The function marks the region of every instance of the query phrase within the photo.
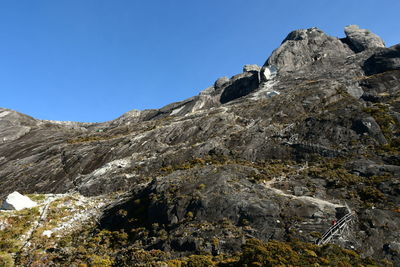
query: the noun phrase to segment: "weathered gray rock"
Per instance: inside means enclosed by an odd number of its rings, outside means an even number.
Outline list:
[[[385,173],[390,173],[394,175],[395,176],[399,176],[400,174],[400,166],[394,165],[378,164],[373,161],[364,159],[359,159],[361,160],[356,160],[352,162],[349,162],[347,168],[351,171],[358,174],[359,175],[368,177],[381,175],[385,175]]]
[[[385,253],[390,255],[390,257],[394,259],[394,262],[399,262],[400,260],[400,242],[396,241],[390,241],[392,242],[387,242],[384,246]]]
[[[324,205],[293,196],[292,200],[285,200],[284,193],[271,189],[260,184],[253,183],[246,178],[258,172],[255,168],[233,164],[218,167],[207,166],[180,171],[154,181],[127,201],[118,205],[107,211],[106,215],[100,220],[103,227],[113,230],[120,229],[130,229],[129,220],[134,219],[129,217],[122,219],[114,214],[121,209],[132,215],[141,207],[132,200],[138,199],[147,204],[145,213],[141,215],[145,220],[147,225],[171,225],[170,239],[161,241],[163,247],[170,247],[177,251],[195,252],[206,251],[211,253],[211,247],[208,243],[213,237],[218,236],[220,243],[220,252],[231,253],[239,248],[244,243],[237,235],[249,234],[255,237],[265,240],[272,238],[282,238],[285,234],[284,226],[290,227],[289,215],[294,213],[305,217],[310,229],[312,224],[316,229],[327,223],[327,219],[335,215],[336,209],[335,205]],[[214,226],[199,228],[195,225],[216,225],[219,221],[230,225],[229,230],[233,234],[224,236],[222,229]],[[302,188],[296,195],[301,195],[309,190]],[[325,214],[325,218],[321,218],[318,214],[321,210]],[[190,240],[181,237],[189,235],[195,238]],[[282,203],[286,203],[284,209]]]
[[[375,48],[356,53],[348,47],[349,42],[329,36],[316,28],[292,32],[279,48],[275,50],[261,71],[247,71],[231,78],[222,78],[198,95],[157,109],[130,112],[113,121],[89,124],[42,121],[8,110],[4,113],[0,110],[0,138],[8,138],[0,144],[0,197],[4,197],[15,190],[32,193],[61,193],[77,191],[85,195],[99,195],[122,191],[128,193],[127,198],[113,204],[105,211],[102,222],[115,230],[126,229],[130,236],[128,247],[136,249],[160,249],[182,257],[184,253],[209,253],[237,251],[245,240],[251,237],[263,239],[315,241],[315,232],[323,233],[330,225],[330,221],[343,215],[338,211],[346,202],[358,217],[349,232],[351,245],[361,252],[378,257],[396,258],[384,253],[384,245],[393,243],[400,234],[400,216],[394,211],[400,202],[399,159],[398,153],[400,70],[384,67],[379,75],[365,76],[366,61],[379,52],[388,51],[384,48]],[[29,127],[29,131],[19,135],[20,127]],[[355,160],[369,161],[350,167]],[[367,62],[378,69],[379,61]],[[213,239],[221,240],[221,244],[210,244]],[[351,248],[349,243],[342,243],[347,248]],[[375,238],[386,242],[374,242]]]
[[[224,85],[228,83],[230,79],[228,77],[224,76],[225,77],[222,77],[216,80],[214,84],[214,87],[218,89],[223,87]]]
[[[243,72],[260,72],[261,68],[261,67],[255,64],[250,64],[252,65],[244,65],[243,70]]]
[[[379,51],[373,55],[367,60],[365,62],[363,67],[367,75],[382,73],[386,71],[396,70],[400,70],[400,44]]]
[[[0,143],[16,140],[26,134],[31,130],[32,126],[36,125],[36,122],[33,118],[9,109],[0,108]]]
[[[387,141],[383,134],[381,129],[373,117],[367,117],[365,118],[359,119],[354,121],[353,128],[357,133],[362,134],[367,134],[367,133],[372,137],[376,139],[380,144],[387,144]]]
[[[285,39],[280,47],[273,52],[264,66],[275,66],[280,71],[294,71],[304,66],[317,61],[326,61],[330,58],[345,57],[351,54],[348,48],[338,39],[327,35],[322,31],[316,28],[311,28],[309,29],[292,31]]]
[[[363,89],[364,93],[362,97],[365,100],[374,103],[381,103],[386,102],[400,90],[400,70],[387,71],[379,70],[376,66],[378,65],[372,65],[370,70],[373,71],[365,73],[370,74],[375,73],[375,71],[384,71],[377,75],[372,75],[367,78],[363,79],[359,82],[360,85]]]
[[[360,86],[356,85],[354,86],[350,86],[346,88],[347,92],[352,96],[357,99],[359,99],[364,93],[363,89]]]
[[[370,31],[366,29],[360,29],[359,26],[355,25],[350,25],[345,27],[345,30],[344,30],[348,40],[355,52],[361,52],[367,49],[385,47],[385,45],[382,39],[378,36]]]

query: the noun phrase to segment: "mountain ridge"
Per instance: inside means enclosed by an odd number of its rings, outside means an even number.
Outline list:
[[[377,35],[353,25],[345,28],[346,37],[341,39],[329,36],[317,28],[297,30],[290,33],[262,66],[246,65],[243,72],[232,77],[220,77],[213,85],[191,98],[170,104],[160,109],[127,112],[115,120],[101,123],[88,123],[43,121],[6,109],[0,109],[0,198],[16,190],[25,193],[45,194],[78,193],[86,197],[105,196],[110,201],[108,206],[100,211],[92,230],[127,233],[127,241],[131,249],[160,250],[176,258],[193,254],[234,255],[248,239],[314,242],[330,225],[331,221],[343,218],[348,208],[357,215],[346,236],[332,241],[346,248],[359,251],[364,257],[371,256],[399,263],[400,218],[398,210],[400,190],[400,157],[399,153],[400,137],[400,45],[384,48],[384,43]],[[74,251],[69,242],[69,251],[50,253],[56,263],[63,257],[73,260]],[[125,255],[124,248],[104,252],[117,264],[117,258]],[[33,247],[22,253],[27,260],[31,251],[40,251]],[[88,237],[82,232],[72,238],[81,242],[79,236]],[[120,199],[109,198],[114,194],[123,194]],[[60,250],[57,242],[51,246]]]

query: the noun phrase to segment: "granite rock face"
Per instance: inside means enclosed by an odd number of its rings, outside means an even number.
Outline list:
[[[158,109],[128,112],[113,121],[101,123],[72,123],[37,120],[11,110],[0,109],[0,198],[16,190],[25,193],[53,193],[78,192],[87,196],[109,195],[118,192],[125,192],[125,198],[108,205],[96,229],[123,230],[129,234],[129,246],[135,249],[159,249],[179,256],[197,253],[234,253],[249,238],[254,237],[266,241],[272,239],[284,241],[299,240],[313,242],[331,225],[331,221],[339,219],[349,210],[355,212],[355,218],[344,238],[331,240],[346,248],[359,250],[363,255],[392,260],[399,264],[396,249],[400,234],[400,182],[399,177],[400,155],[400,78],[398,46],[383,48],[379,38],[353,27],[346,29],[347,37],[341,39],[330,36],[315,28],[293,31],[271,55],[262,68],[246,66],[244,72],[230,78],[223,77],[196,96]]]
[[[24,115],[8,109],[0,108],[0,143],[15,140],[21,137],[26,134],[30,131],[32,126],[36,124],[36,121],[32,118],[28,116]]]
[[[227,82],[229,82],[230,79],[227,77],[222,77],[218,79],[215,82],[214,87],[218,89],[218,88],[222,88]]]
[[[385,47],[385,45],[382,39],[378,36],[370,31],[366,29],[360,29],[359,26],[355,25],[350,25],[344,28],[346,29],[344,30],[348,40],[355,52],[361,52],[367,49]]]
[[[298,30],[294,31],[289,34],[282,43],[282,45],[272,53],[265,65],[269,65],[277,67],[279,71],[285,72],[290,71],[295,71],[303,67],[303,66],[311,64],[317,61],[320,61],[329,63],[329,60],[333,58],[344,57],[348,56],[352,53],[346,45],[342,43],[339,39],[329,36],[322,31],[316,28],[310,28],[312,29]]]
[[[382,73],[386,71],[395,70],[400,70],[400,45],[395,45],[395,46],[381,50],[372,55],[369,59],[365,61],[364,66],[365,71],[367,75]]]
[[[133,226],[128,222],[137,216],[136,211],[141,209],[141,205],[146,202],[146,212],[141,215],[146,225],[169,225],[171,238],[167,240],[161,240],[155,237],[151,246],[161,248],[168,251],[177,251],[184,253],[192,250],[213,253],[216,248],[212,242],[213,238],[218,237],[218,250],[227,253],[233,253],[239,250],[243,242],[242,237],[247,236],[267,241],[271,238],[281,240],[288,238],[288,228],[299,228],[288,220],[293,216],[302,216],[310,228],[323,231],[322,225],[330,223],[329,219],[335,217],[337,210],[342,206],[320,199],[309,199],[305,196],[285,195],[284,191],[273,188],[267,183],[254,184],[248,177],[256,176],[260,171],[257,167],[245,166],[238,164],[228,164],[221,166],[200,166],[187,170],[181,170],[167,176],[155,180],[129,200],[109,210],[101,222],[102,226],[111,230],[123,229],[128,232]],[[127,210],[127,217],[123,219],[117,215],[119,210]],[[224,222],[225,227],[219,227],[219,222]],[[313,243],[313,237],[306,240]],[[137,204],[137,199],[141,199],[141,204]],[[192,236],[189,240],[186,235]],[[197,227],[205,224],[205,227]]]
[[[258,72],[252,72],[248,71],[241,74],[235,76],[231,78],[230,83],[225,86],[222,93],[219,101],[223,104],[228,102],[246,95],[258,88],[259,84]]]
[[[249,65],[244,65],[243,70],[243,72],[260,72],[261,67],[257,65],[253,64]]]

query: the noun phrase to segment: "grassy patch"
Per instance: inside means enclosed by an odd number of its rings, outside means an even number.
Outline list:
[[[27,194],[27,198],[28,197],[32,200],[36,202],[40,202],[39,203],[44,201],[46,199],[46,195],[42,194]]]
[[[0,220],[5,224],[5,228],[2,230],[0,230],[0,251],[6,253],[13,253],[17,252],[22,245],[21,237],[28,232],[28,231],[32,226],[33,222],[37,220],[40,214],[39,210],[36,206],[35,208],[20,210],[22,211],[8,212],[4,212],[0,213]]]
[[[389,106],[381,103],[377,103],[370,107],[364,109],[363,111],[367,113],[373,117],[380,127],[383,134],[388,142],[388,144],[386,144],[381,147],[384,151],[398,154],[400,150],[400,125],[396,118],[393,117],[390,113]]]

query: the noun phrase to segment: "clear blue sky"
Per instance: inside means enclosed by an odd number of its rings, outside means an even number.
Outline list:
[[[318,27],[331,35],[343,37],[343,27],[349,24],[357,24],[374,32],[382,37],[389,46],[399,42],[399,20],[400,0],[335,0],[276,1],[258,0],[60,0],[0,0],[0,107],[10,108],[41,119],[99,122],[113,119],[132,109],[158,108],[170,103],[190,97],[209,86],[220,76],[230,76],[240,73],[244,64],[262,64],[290,31],[301,28]]]

